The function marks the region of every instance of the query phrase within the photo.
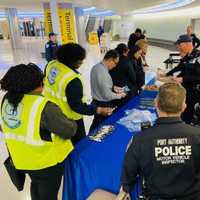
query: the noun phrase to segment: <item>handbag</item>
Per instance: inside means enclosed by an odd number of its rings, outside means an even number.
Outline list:
[[[4,161],[4,165],[8,173],[13,184],[14,184],[18,191],[22,191],[24,187],[25,179],[25,172],[21,170],[17,170],[14,165],[12,160],[10,156]]]

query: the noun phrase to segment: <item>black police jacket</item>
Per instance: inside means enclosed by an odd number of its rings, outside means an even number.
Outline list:
[[[192,91],[195,89],[196,85],[200,84],[200,60],[199,62],[200,56],[200,51],[196,49],[194,49],[192,53],[189,55],[187,55],[183,58],[181,60],[177,67],[176,67],[167,73],[167,76],[171,76],[176,72],[180,72],[178,76],[176,77],[183,77],[183,81],[182,85],[184,86],[186,90],[191,92]]]
[[[56,53],[58,49],[59,45],[58,47],[58,44],[51,41],[48,41],[45,46],[45,55],[47,62],[49,62],[55,59],[56,59]]]
[[[199,39],[196,35],[196,33],[195,35],[194,33],[190,35],[192,39],[192,43],[194,47],[195,48],[199,48],[200,44],[200,40]]]
[[[125,158],[122,172],[121,181],[124,191],[130,192],[135,184],[137,175],[144,177],[146,188],[147,189],[146,194],[151,199],[165,199],[196,200],[200,200],[200,129],[183,123],[180,118],[172,117],[166,118],[159,118],[154,126],[136,135],[128,148]]]

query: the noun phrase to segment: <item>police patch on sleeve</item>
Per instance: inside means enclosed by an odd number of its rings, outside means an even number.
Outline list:
[[[44,47],[49,48],[49,44],[45,44],[47,45]]]
[[[155,141],[154,152],[154,157],[156,161],[162,165],[163,165],[184,164],[191,159],[192,154],[192,150],[191,141],[190,142],[188,138],[174,138],[170,139],[158,139]]]
[[[13,129],[18,128],[21,124],[21,118],[22,108],[22,104],[19,104],[16,110],[15,108],[14,110],[13,106],[8,103],[8,102],[7,100],[4,104],[3,109],[2,119],[8,127]]]
[[[58,69],[56,68],[51,68],[49,73],[48,76],[48,80],[49,84],[53,85],[55,82],[56,78],[58,74]]]

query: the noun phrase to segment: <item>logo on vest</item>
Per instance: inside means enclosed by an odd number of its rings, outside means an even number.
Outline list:
[[[17,128],[21,125],[21,121],[20,119],[22,108],[22,104],[19,104],[17,108],[18,109],[14,109],[14,107],[10,105],[10,104],[6,102],[4,108],[3,112],[3,116],[2,118],[3,120],[9,128],[13,129]]]
[[[55,83],[56,78],[58,74],[58,69],[56,68],[51,68],[48,76],[48,80],[51,85]]]

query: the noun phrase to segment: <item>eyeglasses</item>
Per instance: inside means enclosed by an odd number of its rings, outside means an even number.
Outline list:
[[[119,61],[114,59],[112,60],[115,65],[117,65]]]

